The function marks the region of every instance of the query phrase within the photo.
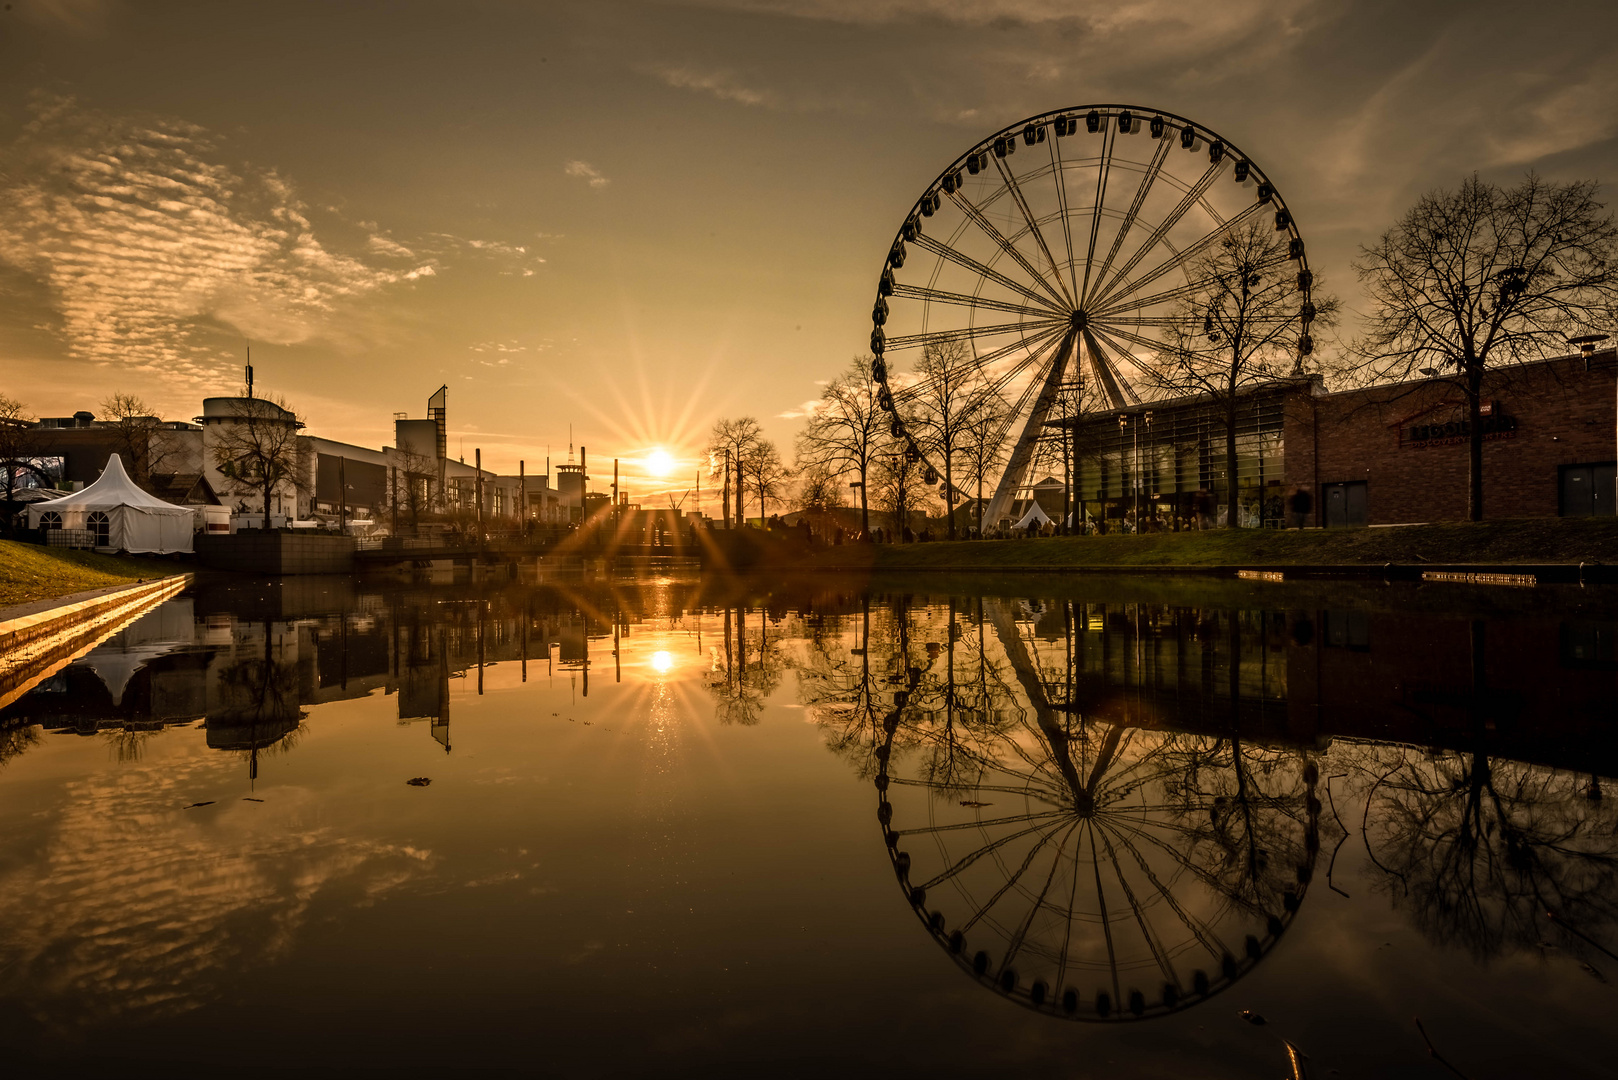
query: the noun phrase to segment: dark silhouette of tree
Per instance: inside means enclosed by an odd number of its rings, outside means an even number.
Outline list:
[[[745,502],[744,485],[739,477],[743,462],[755,451],[762,438],[761,427],[755,418],[745,416],[741,418],[716,420],[711,431],[706,451],[710,460],[710,472],[724,477],[723,500],[723,520],[726,527],[730,526],[733,482],[735,486],[736,519],[739,526],[744,516],[741,509]]]
[[[1006,421],[1003,401],[984,378],[975,358],[964,340],[927,344],[917,367],[918,383],[906,390],[907,427],[915,433],[923,449],[943,464],[945,485],[943,489],[950,539],[956,538],[957,527],[954,513],[956,464],[963,456],[974,462],[980,449],[978,445],[992,430],[997,436]],[[976,468],[980,488],[984,469]]]
[[[1483,517],[1482,388],[1486,369],[1565,352],[1567,337],[1612,324],[1618,297],[1618,226],[1597,199],[1596,182],[1548,183],[1531,173],[1516,187],[1503,188],[1472,175],[1456,191],[1430,191],[1373,245],[1363,247],[1355,268],[1372,301],[1363,336],[1354,346],[1372,378],[1401,381],[1430,372],[1447,376],[1465,398],[1468,426],[1468,517],[1475,522]]]
[[[1299,371],[1302,358],[1312,351],[1311,325],[1328,326],[1335,317],[1338,303],[1315,287],[1312,307],[1299,289],[1295,262],[1289,258],[1288,236],[1255,220],[1226,234],[1188,266],[1189,287],[1176,306],[1166,348],[1144,370],[1149,383],[1172,394],[1206,394],[1225,429],[1227,526],[1236,528],[1239,520],[1237,418],[1242,390]]]
[[[101,402],[102,422],[110,426],[116,437],[116,450],[127,466],[128,473],[137,484],[149,488],[152,475],[175,471],[173,466],[180,454],[180,446],[170,431],[147,403],[133,393],[115,392]]]
[[[869,476],[877,453],[887,442],[889,426],[876,400],[881,387],[871,376],[872,357],[856,357],[845,372],[830,383],[813,409],[797,439],[796,460],[800,469],[820,469],[835,477],[857,476],[862,534],[869,537]]]
[[[889,515],[898,538],[902,538],[903,530],[909,527],[910,514],[917,511],[926,512],[931,491],[924,481],[925,464],[918,458],[913,458],[908,452],[907,444],[902,440],[890,440],[876,458],[876,465],[871,477],[873,488],[872,498],[880,510]]]
[[[281,398],[231,398],[230,412],[221,418],[208,418],[213,433],[211,455],[230,492],[257,494],[263,501],[264,527],[269,528],[274,496],[284,485],[292,487],[294,504],[297,493],[307,491],[309,482],[308,450],[297,434],[303,423]],[[297,513],[294,505],[291,516]]]

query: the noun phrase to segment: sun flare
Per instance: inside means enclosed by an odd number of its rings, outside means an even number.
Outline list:
[[[659,477],[666,477],[672,472],[676,464],[673,458],[666,450],[660,448],[652,450],[646,459],[646,466],[650,473]]]
[[[652,655],[651,662],[652,666],[658,673],[667,673],[673,665],[673,658],[670,652],[663,650],[659,650]]]

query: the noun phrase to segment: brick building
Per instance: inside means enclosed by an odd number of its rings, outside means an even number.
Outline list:
[[[1467,511],[1467,433],[1465,401],[1455,384],[1438,378],[1329,394],[1318,379],[1300,378],[1255,385],[1240,396],[1237,412],[1237,465],[1234,478],[1227,476],[1224,421],[1207,396],[1158,401],[1052,424],[1069,432],[1073,499],[1087,519],[1131,527],[1135,516],[1165,528],[1190,522],[1199,490],[1213,495],[1222,522],[1226,493],[1235,482],[1242,526],[1279,526],[1286,517],[1287,497],[1296,489],[1312,494],[1309,524],[1320,526],[1396,524],[1466,519]],[[1610,349],[1587,359],[1577,356],[1491,369],[1484,380],[1484,518],[1612,515],[1615,502],[1615,438],[1618,434],[1618,356]]]

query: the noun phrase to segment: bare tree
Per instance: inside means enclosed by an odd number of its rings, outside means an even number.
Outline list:
[[[212,427],[211,457],[232,493],[259,494],[263,500],[264,527],[268,528],[275,494],[283,485],[291,485],[295,493],[306,491],[309,483],[308,452],[296,433],[304,424],[281,398],[232,398],[232,411],[224,416],[208,418]]]
[[[902,539],[904,530],[908,527],[910,513],[919,510],[924,511],[931,492],[924,482],[923,474],[926,467],[918,458],[914,459],[908,452],[907,444],[902,440],[892,440],[876,456],[876,465],[873,471],[874,497],[879,508],[891,516],[898,536]]]
[[[839,478],[819,467],[800,472],[798,491],[794,500],[796,507],[811,523],[811,527],[824,536],[832,531],[831,527],[834,521],[834,512],[845,505],[843,489]]]
[[[742,508],[745,504],[743,475],[751,482],[759,500],[761,521],[761,527],[767,518],[767,499],[784,497],[787,482],[792,474],[783,462],[778,449],[772,440],[759,439],[741,460],[738,469],[737,494],[737,508],[738,518],[742,518]]]
[[[986,479],[995,475],[1005,460],[1005,442],[1003,436],[1005,401],[991,389],[985,392],[981,404],[961,427],[962,438],[958,450],[962,466],[962,479],[975,485],[980,530],[987,524],[982,521],[984,505],[984,484]]]
[[[1618,298],[1618,226],[1596,198],[1596,182],[1546,183],[1530,172],[1519,186],[1504,189],[1472,175],[1457,190],[1429,192],[1373,245],[1363,248],[1355,267],[1373,302],[1365,333],[1354,348],[1379,379],[1403,380],[1418,374],[1448,374],[1464,396],[1468,414],[1468,518],[1477,522],[1483,514],[1481,393],[1485,370],[1491,365],[1519,362],[1565,351],[1567,336],[1611,323]]]
[[[34,445],[32,430],[34,419],[23,402],[0,392],[0,467],[3,471],[5,496],[8,503],[13,500],[18,487],[20,463],[29,463]]]
[[[992,427],[997,434],[1004,419],[1004,402],[986,383],[974,357],[964,340],[928,344],[916,368],[919,379],[907,396],[907,426],[916,434],[923,449],[940,459],[944,470],[944,495],[949,539],[956,539],[954,466],[958,458],[968,454],[968,444],[979,440],[978,429]]]
[[[1207,394],[1225,429],[1227,525],[1238,526],[1237,419],[1240,393],[1247,387],[1298,372],[1302,358],[1311,351],[1310,325],[1313,320],[1327,326],[1336,315],[1337,300],[1326,296],[1309,303],[1299,291],[1286,233],[1272,231],[1256,220],[1227,234],[1187,268],[1192,286],[1179,302],[1168,335],[1169,344],[1146,369],[1147,379],[1160,388],[1178,394]]]
[[[797,462],[800,468],[824,470],[834,476],[857,476],[859,485],[862,535],[869,536],[869,476],[876,452],[887,440],[889,424],[878,404],[879,385],[871,374],[872,356],[855,357],[845,372],[829,384],[797,439]]]
[[[741,462],[753,451],[762,438],[762,430],[756,418],[745,416],[740,418],[717,420],[711,430],[706,452],[709,456],[711,474],[717,475],[722,472],[724,476],[723,503],[723,518],[726,529],[730,527],[731,515],[731,486],[733,478],[738,477]],[[736,479],[736,517],[739,525],[742,518],[741,507],[744,502],[741,482]]]
[[[150,488],[152,475],[168,472],[179,452],[179,446],[148,404],[132,393],[116,392],[101,402],[102,421],[110,425],[116,436],[116,445],[132,479],[141,486]]]

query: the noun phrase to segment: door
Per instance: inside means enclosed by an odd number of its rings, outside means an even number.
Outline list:
[[[1564,466],[1559,469],[1559,508],[1561,516],[1610,516],[1614,514],[1614,500],[1615,468],[1612,462]]]
[[[1368,522],[1368,485],[1366,481],[1323,484],[1324,514],[1325,527],[1364,527]]]

